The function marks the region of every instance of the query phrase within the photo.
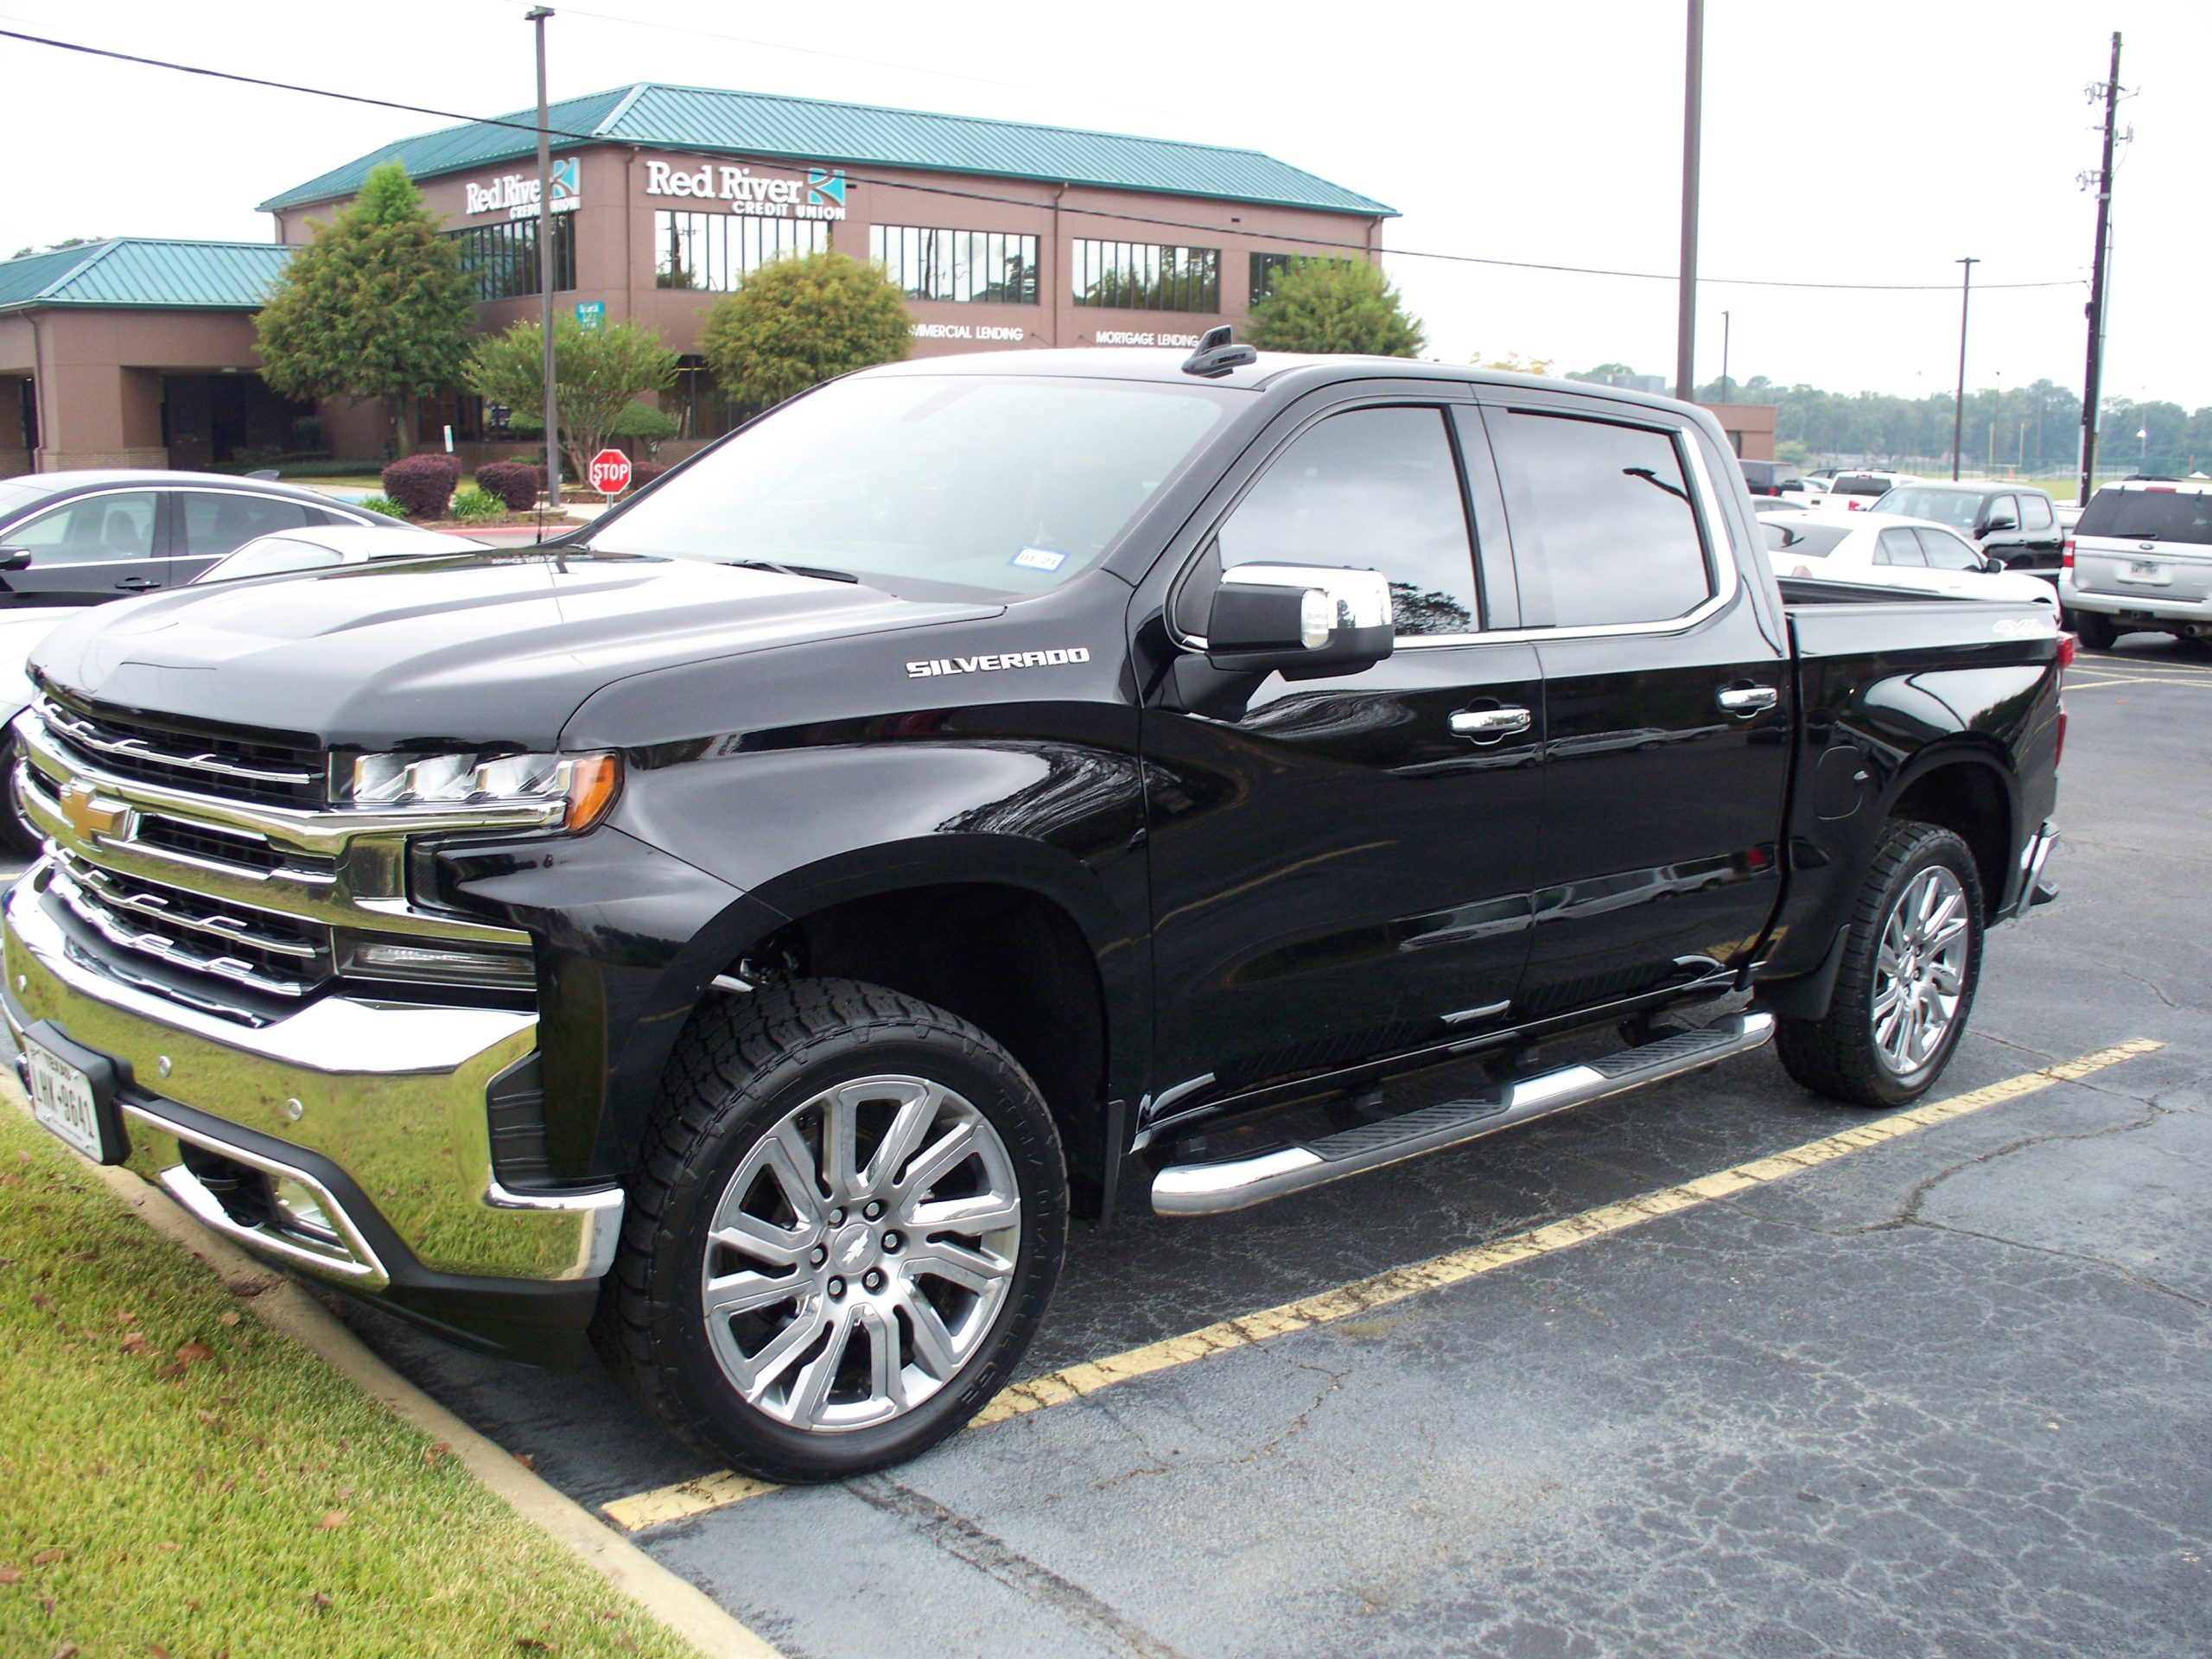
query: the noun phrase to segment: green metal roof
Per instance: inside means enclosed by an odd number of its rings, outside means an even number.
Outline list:
[[[641,83],[551,105],[547,117],[558,144],[609,143],[1059,182],[1347,213],[1363,217],[1395,216],[1395,209],[1258,152],[1113,134],[741,92]],[[265,212],[332,200],[357,192],[372,166],[396,158],[417,179],[535,156],[535,110],[499,118],[512,125],[475,123],[402,139],[261,203]]]
[[[121,238],[0,262],[0,310],[57,306],[256,310],[264,303],[270,288],[296,249],[274,244]]]

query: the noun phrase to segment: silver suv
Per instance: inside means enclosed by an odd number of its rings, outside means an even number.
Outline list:
[[[2071,626],[2091,649],[2107,649],[2120,634],[2140,631],[2162,632],[2186,638],[2212,638],[2212,480],[2133,480],[2106,486],[2091,499],[2066,543],[2061,575],[2061,602]]]

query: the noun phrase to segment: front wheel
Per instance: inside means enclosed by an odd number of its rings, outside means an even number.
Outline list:
[[[1032,1339],[1056,1280],[1065,1244],[1067,1196],[1061,1151],[1051,1112],[1019,1064],[978,1029],[949,1013],[878,987],[829,979],[797,982],[703,1009],[678,1045],[632,1199],[596,1331],[602,1353],[642,1402],[682,1438],[755,1477],[785,1483],[831,1480],[911,1458],[961,1427],[995,1394]]]
[[[1927,1091],[1948,1064],[1965,1028],[1978,982],[1984,933],[1984,898],[1971,852],[1954,832],[1929,823],[1901,820],[1889,823],[1852,912],[1839,976],[1827,1013],[1819,1020],[1781,1019],[1777,1028],[1777,1053],[1787,1072],[1808,1090],[1852,1103],[1880,1108],[1905,1104]]]

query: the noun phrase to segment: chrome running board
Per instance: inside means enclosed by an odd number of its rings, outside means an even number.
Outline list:
[[[1224,1161],[1174,1166],[1160,1170],[1152,1185],[1153,1208],[1160,1216],[1197,1216],[1227,1212],[1469,1141],[1548,1115],[1700,1069],[1764,1045],[1773,1033],[1774,1016],[1752,1009],[1592,1060],[1503,1084],[1473,1097],[1445,1103],[1250,1156]]]

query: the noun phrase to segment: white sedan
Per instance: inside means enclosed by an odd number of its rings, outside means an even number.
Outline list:
[[[2056,607],[2057,594],[2052,584],[2031,575],[2005,573],[2002,562],[1987,556],[1950,528],[1932,521],[1864,511],[1845,518],[1807,512],[1762,518],[1770,563],[1778,576],[1910,588],[1967,598],[2036,602]]]

